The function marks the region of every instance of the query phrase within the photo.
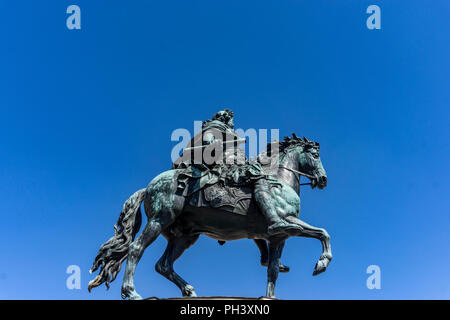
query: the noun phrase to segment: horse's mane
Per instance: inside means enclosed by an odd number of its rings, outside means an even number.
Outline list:
[[[294,148],[292,147],[300,146],[308,148],[313,147],[317,149],[319,149],[320,146],[318,142],[314,142],[304,137],[302,138],[297,137],[295,133],[292,133],[292,137],[285,136],[283,141],[278,141],[276,140],[268,143],[267,146],[267,151],[266,151],[268,156],[271,156],[273,151],[276,150],[278,144],[279,152],[282,153],[286,153],[288,150]]]

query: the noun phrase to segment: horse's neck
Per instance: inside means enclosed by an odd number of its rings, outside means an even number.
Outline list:
[[[291,187],[297,193],[299,193],[299,178],[298,174],[294,173],[294,172],[287,169],[286,168],[292,169],[298,171],[298,161],[296,153],[291,152],[284,157],[279,159],[279,167],[277,173],[277,178],[285,183]]]
[[[293,169],[298,171],[298,155],[292,151],[288,152],[290,153],[286,154],[280,155],[276,161],[271,161],[270,168],[268,168],[269,173],[277,177],[281,181],[293,188],[298,194],[299,190],[299,176],[293,172],[285,168]]]

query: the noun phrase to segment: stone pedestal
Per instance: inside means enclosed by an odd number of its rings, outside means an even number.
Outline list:
[[[153,297],[145,299],[147,300],[178,300],[195,301],[216,300],[243,300],[247,301],[252,300],[279,300],[275,298],[271,298],[263,296],[258,298],[246,297],[221,296],[211,296],[209,297],[183,297],[167,298],[163,298]]]

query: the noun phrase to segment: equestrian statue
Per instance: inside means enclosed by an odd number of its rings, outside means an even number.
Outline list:
[[[226,109],[215,114],[212,119],[203,122],[202,129],[188,144],[179,158],[174,161],[171,169],[161,173],[152,180],[146,188],[137,191],[125,202],[116,224],[114,236],[102,245],[95,259],[90,273],[100,268],[99,274],[89,283],[88,290],[105,283],[108,289],[120,271],[122,263],[127,260],[121,292],[122,299],[142,299],[135,289],[134,280],[135,269],[145,250],[159,235],[163,235],[168,242],[166,250],[155,266],[156,271],[175,284],[181,291],[183,297],[196,297],[195,289],[174,271],[173,265],[186,249],[195,244],[201,233],[216,240],[221,244],[237,239],[253,239],[261,251],[261,264],[268,267],[266,297],[275,298],[275,285],[279,272],[288,272],[290,268],[279,263],[285,240],[294,235],[319,239],[322,245],[322,253],[314,268],[313,276],[324,272],[332,259],[330,237],[325,229],[311,226],[299,219],[300,205],[300,176],[309,178],[311,188],[324,189],[327,184],[327,177],[319,155],[319,143],[294,135],[268,144],[266,152],[261,153],[256,159],[248,160],[243,150],[237,145],[246,142],[234,132],[234,113]],[[147,218],[147,223],[140,235],[135,239],[142,223],[141,210],[142,202]]]

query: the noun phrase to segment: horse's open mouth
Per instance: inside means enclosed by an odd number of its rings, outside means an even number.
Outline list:
[[[318,188],[322,190],[323,189],[327,186],[327,178],[326,176],[322,176],[317,180],[319,180],[318,184]]]
[[[326,176],[322,176],[317,178],[311,179],[311,188],[314,189],[316,187],[321,190],[325,188],[327,185],[327,178]]]

